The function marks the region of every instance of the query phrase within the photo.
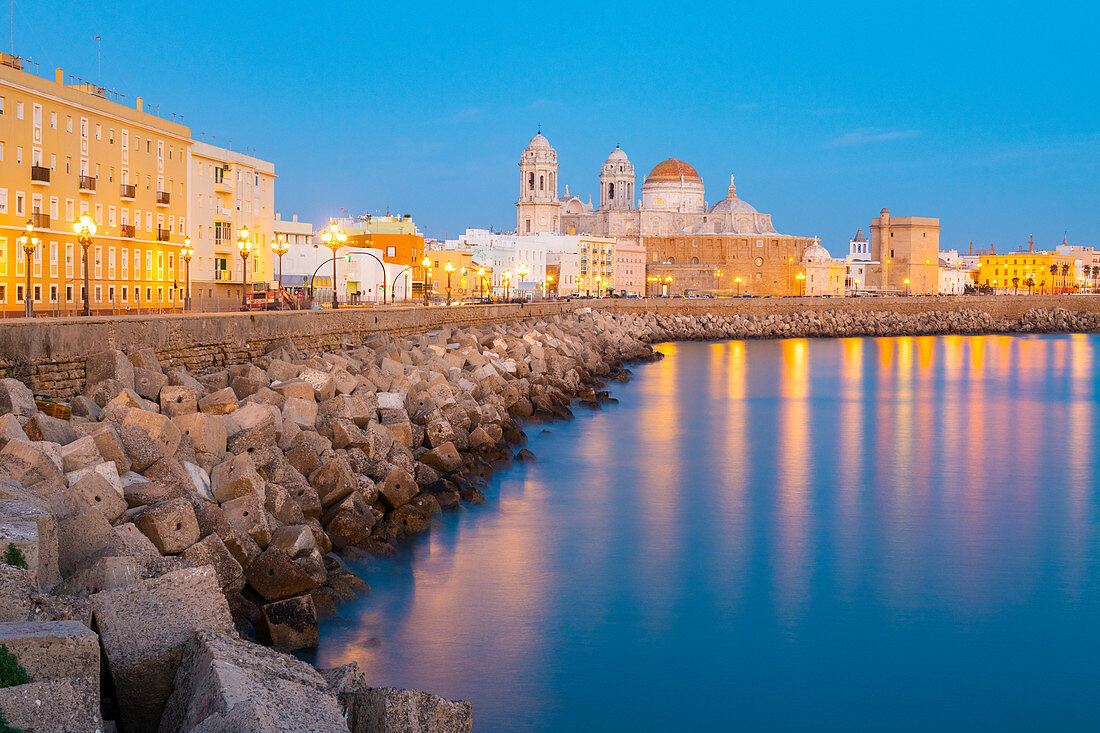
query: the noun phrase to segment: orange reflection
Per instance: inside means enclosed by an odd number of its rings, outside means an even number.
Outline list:
[[[809,343],[806,339],[790,339],[781,341],[782,361],[779,388],[781,398],[779,420],[780,448],[777,452],[778,523],[775,576],[778,611],[788,623],[796,623],[800,617],[806,594],[806,584],[809,573],[808,548],[809,514],[808,499],[810,486],[811,462],[810,408],[807,400],[809,389],[808,353]]]

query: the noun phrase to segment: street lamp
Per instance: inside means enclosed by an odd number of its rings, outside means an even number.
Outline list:
[[[888,283],[888,267],[891,263],[891,259],[887,259],[884,261],[883,272],[883,289],[888,292],[889,288]]]
[[[337,252],[346,242],[347,238],[347,234],[343,232],[335,222],[332,222],[328,228],[322,233],[321,238],[326,247],[331,248],[333,255],[332,303],[333,310],[338,308],[337,287]]]
[[[549,292],[553,288],[554,277],[552,274],[547,274],[546,279],[546,286],[544,289],[544,297],[548,297]]]
[[[282,273],[282,256],[289,251],[289,246],[283,235],[278,235],[272,247],[272,250],[278,257],[279,270],[278,275],[278,285],[280,292],[282,289],[281,277]]]
[[[910,287],[910,280],[908,277],[903,280],[903,283],[906,287],[906,294],[907,296],[911,294]]]
[[[792,287],[790,269],[791,271],[791,265],[793,262],[794,257],[789,255],[787,265],[788,265],[787,270],[788,296],[792,295],[791,291]]]
[[[584,282],[584,277],[578,275],[576,278],[578,292],[582,289]]]
[[[742,282],[742,278],[739,276],[734,277],[734,281],[737,286],[737,296],[740,297],[740,287]]]
[[[480,267],[478,271],[479,281],[479,299],[484,299],[484,282],[486,271],[484,267]]]
[[[467,273],[467,269],[464,264],[459,271],[462,278],[460,281],[460,294],[464,294],[467,289],[467,281],[466,277]]]
[[[25,304],[25,315],[28,319],[33,317],[33,300],[31,292],[31,273],[32,265],[31,258],[39,243],[39,239],[33,236],[33,221],[28,221],[26,228],[26,232],[17,239],[24,250],[25,256],[26,283],[24,296]]]
[[[720,268],[715,270],[716,286],[716,296],[720,296],[721,293],[720,288],[720,278],[724,276]]]
[[[800,297],[804,295],[804,282],[806,277],[803,272],[800,272],[795,275],[795,279],[799,281],[800,289]]]
[[[673,281],[673,276],[669,275],[665,277],[664,282],[665,283],[664,288],[665,292],[664,293],[666,296],[671,295],[671,285]]]
[[[420,263],[424,269],[424,280],[423,289],[424,305],[428,306],[430,302],[429,299],[429,282],[431,278],[431,268],[432,262],[426,254],[422,259]]]
[[[447,294],[447,305],[451,305],[452,300],[451,295],[451,277],[456,268],[454,266],[452,262],[448,261],[444,264],[444,269],[447,274],[447,286],[446,290]]]
[[[242,226],[238,234],[238,240],[237,244],[240,255],[242,258],[242,310],[248,310],[248,298],[247,289],[248,285],[247,276],[247,260],[252,248],[252,243],[250,237],[250,232],[246,226]]]
[[[511,270],[507,268],[502,275],[502,279],[504,282],[506,292],[505,297],[506,301],[510,299],[510,283],[512,275]]]
[[[185,262],[186,267],[185,282],[185,299],[184,306],[185,310],[191,310],[190,279],[190,263],[194,253],[194,250],[191,244],[191,240],[188,236],[185,240],[181,255]]]
[[[595,276],[596,292],[596,296],[599,297],[601,296],[601,288],[602,276],[598,274]]]
[[[82,248],[83,252],[84,276],[84,310],[83,315],[91,316],[90,301],[90,285],[88,255],[88,250],[97,231],[97,226],[94,220],[88,213],[83,213],[73,225],[74,231],[78,236],[78,241]]]
[[[522,283],[525,279],[526,275],[529,273],[529,269],[526,263],[520,262],[517,267],[518,283]]]

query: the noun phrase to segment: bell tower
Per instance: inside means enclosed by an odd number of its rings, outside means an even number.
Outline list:
[[[517,234],[523,235],[544,232],[558,233],[560,226],[560,205],[557,192],[557,179],[558,165],[556,152],[540,131],[529,143],[521,155],[520,167],[520,191],[517,203]]]
[[[625,153],[617,145],[601,168],[600,179],[600,203],[599,210],[604,211],[630,211],[635,209],[634,200],[635,170]]]

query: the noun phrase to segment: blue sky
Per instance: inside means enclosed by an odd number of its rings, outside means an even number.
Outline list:
[[[780,232],[819,236],[836,255],[846,251],[848,237],[886,206],[895,214],[940,217],[942,245],[1017,247],[1033,232],[1037,243],[1100,243],[1100,67],[1094,34],[1100,15],[1094,4],[836,3],[577,3],[503,4],[189,2],[136,8],[131,2],[15,3],[15,50],[51,77],[55,66],[179,114],[200,139],[252,150],[278,167],[277,209],[315,221],[341,212],[408,211],[431,236],[455,235],[467,227],[514,228],[519,154],[539,125],[559,152],[560,181],[576,193],[596,195],[598,168],[617,143],[623,146],[641,176],[666,156],[683,158],[701,172],[711,204],[723,197],[732,171],[741,197],[770,214]],[[102,72],[98,72],[96,33],[102,37]]]

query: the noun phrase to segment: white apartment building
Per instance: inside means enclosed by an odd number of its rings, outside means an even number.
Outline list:
[[[247,279],[250,290],[265,290],[275,281],[271,248],[275,233],[274,189],[275,173],[274,163],[198,141],[192,141],[189,159],[190,196],[188,221],[194,255],[191,262],[192,306],[194,310],[206,310],[224,306],[243,297],[244,261],[238,248],[238,235],[242,227],[248,228],[252,245],[247,261]]]

